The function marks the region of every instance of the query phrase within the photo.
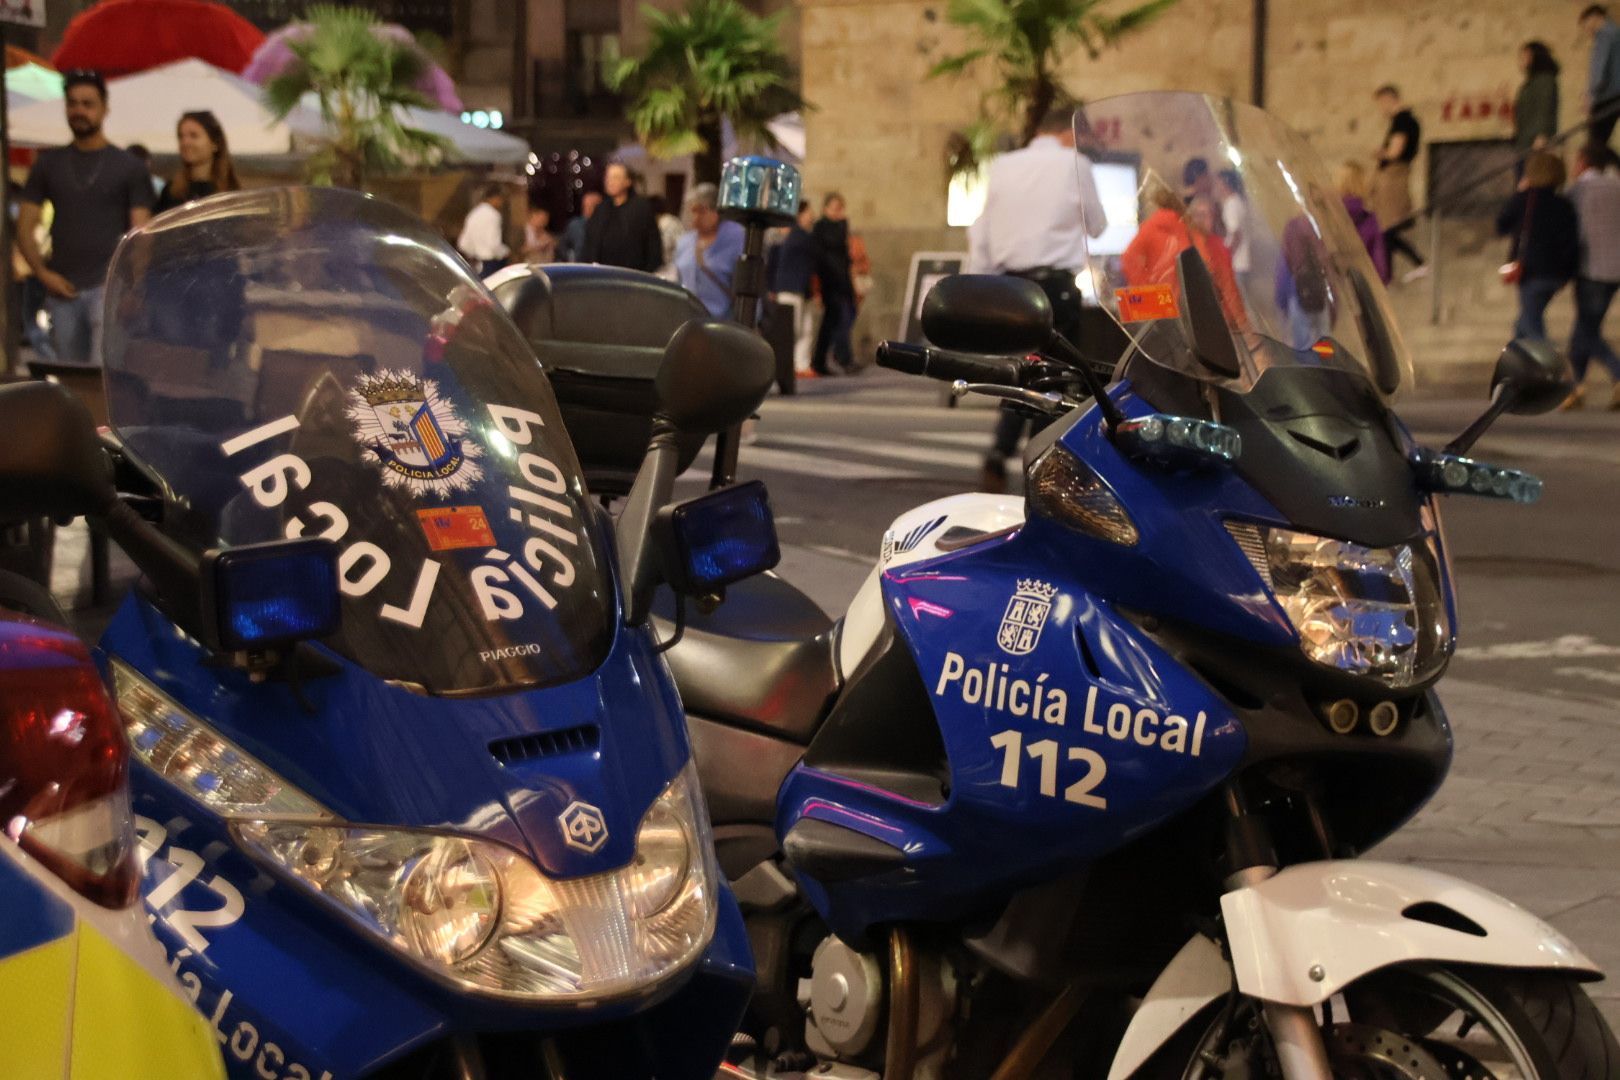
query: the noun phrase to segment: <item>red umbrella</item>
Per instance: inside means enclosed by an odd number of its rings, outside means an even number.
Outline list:
[[[232,72],[241,72],[264,39],[264,34],[243,17],[223,5],[202,0],[104,0],[73,18],[51,61],[58,70],[93,69],[110,78],[139,72],[181,59],[196,58]]]

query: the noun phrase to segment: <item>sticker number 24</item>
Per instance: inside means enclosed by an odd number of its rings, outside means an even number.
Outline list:
[[[1003,787],[1019,789],[1022,769],[1026,758],[1038,763],[1037,783],[1040,795],[1056,798],[1058,793],[1059,743],[1050,739],[1043,739],[1024,745],[1022,731],[1010,729],[991,736],[991,744],[1004,753],[999,782]],[[1070,803],[1097,809],[1106,809],[1106,798],[1092,793],[1106,777],[1107,768],[1105,759],[1096,751],[1086,747],[1068,747],[1066,760],[1085,764],[1086,772],[1063,790],[1063,798]]]

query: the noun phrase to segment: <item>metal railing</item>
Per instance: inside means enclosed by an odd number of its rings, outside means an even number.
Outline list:
[[[1425,217],[1429,218],[1429,234],[1431,277],[1430,325],[1438,325],[1442,320],[1444,294],[1442,267],[1442,223],[1447,209],[1462,205],[1486,185],[1522,168],[1523,163],[1537,150],[1513,155],[1506,163],[1485,170],[1430,197],[1425,204],[1414,211],[1401,225],[1413,224]],[[1620,98],[1612,100],[1580,122],[1554,135],[1544,149],[1561,147],[1584,133],[1595,123],[1620,114]]]

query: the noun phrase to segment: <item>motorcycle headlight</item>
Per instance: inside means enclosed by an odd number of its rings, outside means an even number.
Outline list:
[[[719,879],[706,812],[691,762],[661,793],[639,823],[634,856],[626,866],[589,877],[549,878],[528,857],[505,845],[460,835],[413,829],[375,828],[344,822],[121,663],[114,662],[115,688],[134,753],[163,777],[226,818],[242,845],[346,917],[416,961],[467,989],[542,1004],[587,1004],[643,990],[694,961],[714,934]]]
[[[1299,636],[1302,651],[1315,662],[1350,674],[1375,678],[1390,688],[1407,688],[1436,674],[1446,663],[1453,641],[1443,590],[1438,550],[1432,536],[1421,543],[1375,548],[1286,529],[1228,521],[1227,528],[1262,577]]]

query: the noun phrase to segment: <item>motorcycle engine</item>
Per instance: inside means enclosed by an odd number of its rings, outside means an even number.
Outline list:
[[[884,976],[878,961],[871,955],[854,950],[834,936],[827,936],[813,953],[810,978],[800,980],[797,995],[800,1006],[806,1010],[806,1045],[818,1058],[850,1059],[868,1050],[879,1028],[884,998]]]

